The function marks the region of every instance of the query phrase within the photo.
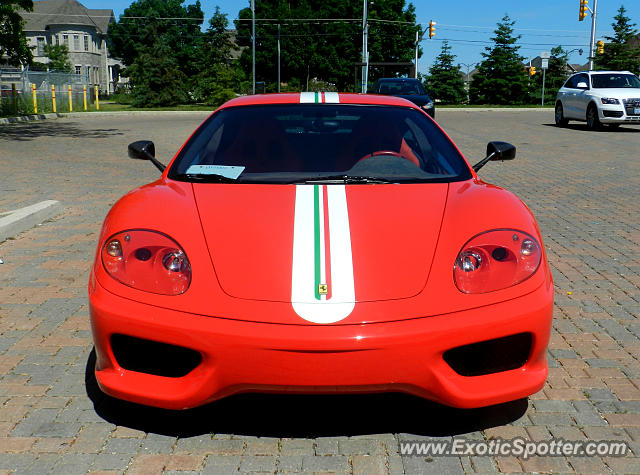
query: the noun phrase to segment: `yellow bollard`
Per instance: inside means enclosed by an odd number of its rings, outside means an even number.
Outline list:
[[[51,85],[52,99],[52,103],[53,113],[57,113],[56,106],[56,100],[55,89],[55,85]]]
[[[84,111],[87,111],[87,94],[86,85],[83,85],[83,103]]]
[[[68,87],[68,94],[69,108],[69,112],[71,112],[73,111],[72,106],[72,87],[70,84]]]
[[[96,84],[95,89],[95,96],[96,110],[98,110],[100,109],[99,98],[98,90],[98,86]]]
[[[33,104],[34,114],[38,114],[37,102],[36,85],[35,83],[32,83],[31,88],[32,86],[32,90]]]

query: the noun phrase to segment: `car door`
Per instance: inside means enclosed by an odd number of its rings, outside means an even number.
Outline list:
[[[574,97],[574,108],[575,118],[586,120],[586,114],[587,108],[591,99],[591,84],[589,75],[585,73],[582,73],[576,76],[576,93]],[[584,83],[586,83],[586,87],[578,87]]]
[[[575,109],[575,101],[576,95],[578,91],[576,87],[577,81],[577,74],[568,79],[562,88],[560,89],[558,97],[562,104],[565,118],[575,118],[576,114]]]

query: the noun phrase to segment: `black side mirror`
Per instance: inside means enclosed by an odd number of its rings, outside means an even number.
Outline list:
[[[516,147],[510,143],[498,141],[493,141],[488,143],[487,148],[487,153],[485,158],[473,166],[473,168],[476,172],[490,161],[514,160],[516,153]]]
[[[165,170],[166,166],[159,162],[155,157],[155,146],[152,141],[144,140],[129,143],[128,148],[128,157],[135,159],[150,160],[161,172]]]

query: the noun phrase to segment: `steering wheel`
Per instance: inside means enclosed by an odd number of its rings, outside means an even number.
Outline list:
[[[355,163],[358,163],[364,160],[377,157],[378,156],[392,156],[400,158],[407,160],[419,168],[419,163],[416,163],[413,159],[402,154],[402,153],[391,150],[379,150],[366,155],[360,159]]]

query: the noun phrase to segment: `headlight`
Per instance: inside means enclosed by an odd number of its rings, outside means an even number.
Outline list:
[[[618,99],[616,98],[601,98],[602,105],[603,104],[618,104],[620,103]]]
[[[466,293],[484,293],[507,288],[522,282],[535,273],[539,266],[541,259],[541,251],[540,246],[536,239],[530,235],[521,231],[506,229],[488,231],[478,235],[467,242],[460,251],[454,263],[454,282],[460,291]]]
[[[433,102],[429,102],[425,104],[422,107],[425,109],[432,109],[434,106]]]
[[[191,269],[189,261],[183,250],[173,239],[159,232],[147,230],[130,230],[118,233],[108,238],[103,246],[101,254],[103,266],[108,274],[119,282],[136,289],[163,295],[178,295],[183,293],[188,289],[191,279]]]

